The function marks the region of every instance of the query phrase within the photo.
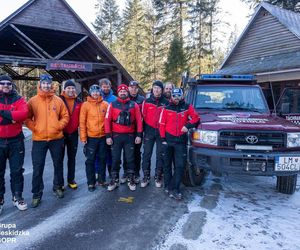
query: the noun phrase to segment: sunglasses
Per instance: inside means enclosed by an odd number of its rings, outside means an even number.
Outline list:
[[[181,98],[183,96],[180,94],[175,94],[171,96],[174,98]]]
[[[4,85],[11,86],[12,84],[12,82],[8,81],[0,81],[0,85]]]

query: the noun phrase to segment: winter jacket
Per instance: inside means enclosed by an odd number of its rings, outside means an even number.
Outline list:
[[[26,120],[28,113],[28,108],[24,98],[17,94],[16,90],[12,90],[11,92],[6,94],[2,93],[0,95],[0,139],[4,139],[16,137],[22,133],[22,123]]]
[[[142,109],[143,100],[144,102],[145,98],[141,95],[137,94],[135,97],[131,96],[129,96],[130,100],[133,101],[139,105],[140,109]]]
[[[76,95],[72,97],[67,96],[64,91],[63,91],[60,97],[64,102],[66,106],[70,117],[69,121],[67,125],[64,129],[63,132],[67,134],[71,134],[77,131],[78,131],[79,123],[79,118],[82,102]]]
[[[171,102],[170,104],[164,108],[161,114],[159,122],[159,130],[162,140],[172,141],[186,143],[187,139],[187,133],[181,132],[181,130],[184,126],[189,129],[197,126],[200,119],[198,114],[192,106],[184,102],[186,101],[182,101],[177,105]]]
[[[55,95],[54,89],[48,92],[41,91],[38,84],[38,94],[30,99],[28,103],[29,112],[28,119],[24,122],[31,131],[32,129],[32,141],[48,141],[55,140],[63,138],[63,131],[64,127],[68,124],[69,120],[69,115],[66,107],[62,99]]]
[[[114,94],[113,96],[113,92],[111,89],[110,92],[108,95],[105,95],[101,90],[101,95],[104,101],[105,101],[109,104],[117,99],[117,98]]]
[[[142,105],[142,113],[144,121],[145,127],[145,134],[150,133],[156,133],[159,127],[159,118],[162,110],[168,103],[168,101],[162,96],[159,98],[155,98],[152,93],[151,96],[144,101]]]
[[[108,105],[108,103],[104,101],[103,100],[101,96],[97,99],[93,99],[92,97],[88,96],[87,101],[83,103],[81,108],[80,115],[79,125],[80,129],[80,140],[83,142],[87,141],[87,137],[91,137],[95,138],[104,137],[105,135],[105,116],[107,111]]]
[[[105,127],[106,137],[109,138],[112,136],[112,133],[120,133],[124,134],[129,133],[135,133],[136,131],[136,135],[140,137],[142,136],[142,118],[139,106],[128,98],[124,100],[117,98],[118,99],[110,104],[106,115],[105,122]],[[123,110],[124,111],[130,112],[130,125],[122,125],[118,123],[118,118],[120,114]]]

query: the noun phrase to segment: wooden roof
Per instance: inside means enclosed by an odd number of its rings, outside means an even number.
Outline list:
[[[218,73],[227,74],[255,74],[263,72],[272,72],[300,68],[300,14],[263,2],[259,6],[232,50],[222,64]]]
[[[68,70],[48,70],[55,80],[61,82],[64,80],[72,78],[84,83],[90,83],[103,77],[108,77],[115,83],[128,82],[133,79],[129,74],[112,54],[80,18],[65,0],[30,0],[0,23],[0,67],[12,75],[15,80],[22,79],[31,79],[26,75],[21,76],[13,70],[12,66],[36,67],[45,69],[51,63],[60,63],[60,65],[77,66],[87,66],[88,70],[82,70],[71,68]]]

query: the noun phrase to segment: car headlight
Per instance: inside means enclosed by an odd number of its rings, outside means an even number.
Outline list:
[[[288,148],[295,147],[300,147],[300,133],[287,133],[287,146]]]
[[[192,139],[197,142],[204,144],[213,145],[217,146],[218,140],[218,133],[217,131],[199,130],[195,130],[192,135]]]

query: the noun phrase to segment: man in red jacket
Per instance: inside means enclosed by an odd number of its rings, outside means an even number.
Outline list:
[[[64,84],[64,89],[60,97],[64,102],[67,108],[70,118],[69,122],[63,131],[64,135],[64,145],[67,149],[68,163],[67,161],[68,171],[67,178],[68,186],[72,189],[77,189],[77,184],[75,181],[75,172],[76,158],[78,143],[78,137],[79,117],[82,101],[77,97],[76,93],[76,89],[75,82],[71,80],[67,80]]]
[[[111,191],[118,187],[119,183],[120,159],[122,148],[125,152],[125,159],[127,166],[128,186],[131,191],[135,191],[136,187],[134,176],[134,144],[141,144],[142,128],[142,118],[139,105],[129,99],[128,87],[124,84],[121,84],[118,88],[118,98],[110,104],[106,116],[105,123],[106,141],[108,145],[112,145],[112,179],[108,187],[108,191]]]
[[[154,144],[156,144],[156,156],[155,179],[155,183],[156,187],[161,188],[162,186],[163,161],[162,158],[162,148],[161,139],[159,133],[159,118],[162,110],[168,103],[168,102],[163,95],[163,84],[160,80],[153,81],[151,96],[144,101],[142,105],[142,113],[144,120],[145,129],[144,130],[144,147],[142,167],[144,175],[141,185],[142,188],[146,187],[150,182],[151,163],[151,159],[153,151]]]
[[[179,200],[182,199],[182,195],[180,191],[180,185],[187,159],[187,133],[189,129],[197,126],[200,119],[198,113],[194,110],[193,106],[186,103],[183,99],[183,91],[179,88],[174,88],[171,93],[171,100],[169,105],[162,111],[159,122],[159,129],[162,140],[162,144],[164,145],[163,155],[164,163],[164,186],[166,193],[169,193],[171,197]],[[174,159],[174,173],[172,176],[172,159]]]
[[[13,204],[20,210],[27,210],[27,205],[22,196],[24,184],[24,179],[23,174],[24,170],[23,166],[25,153],[24,142],[24,136],[22,130],[22,123],[27,118],[28,112],[28,108],[24,98],[19,95],[14,89],[11,77],[3,75],[0,78],[0,212],[1,214],[4,202],[5,184],[5,172],[7,159],[9,159],[11,183],[11,190],[13,198]]]

